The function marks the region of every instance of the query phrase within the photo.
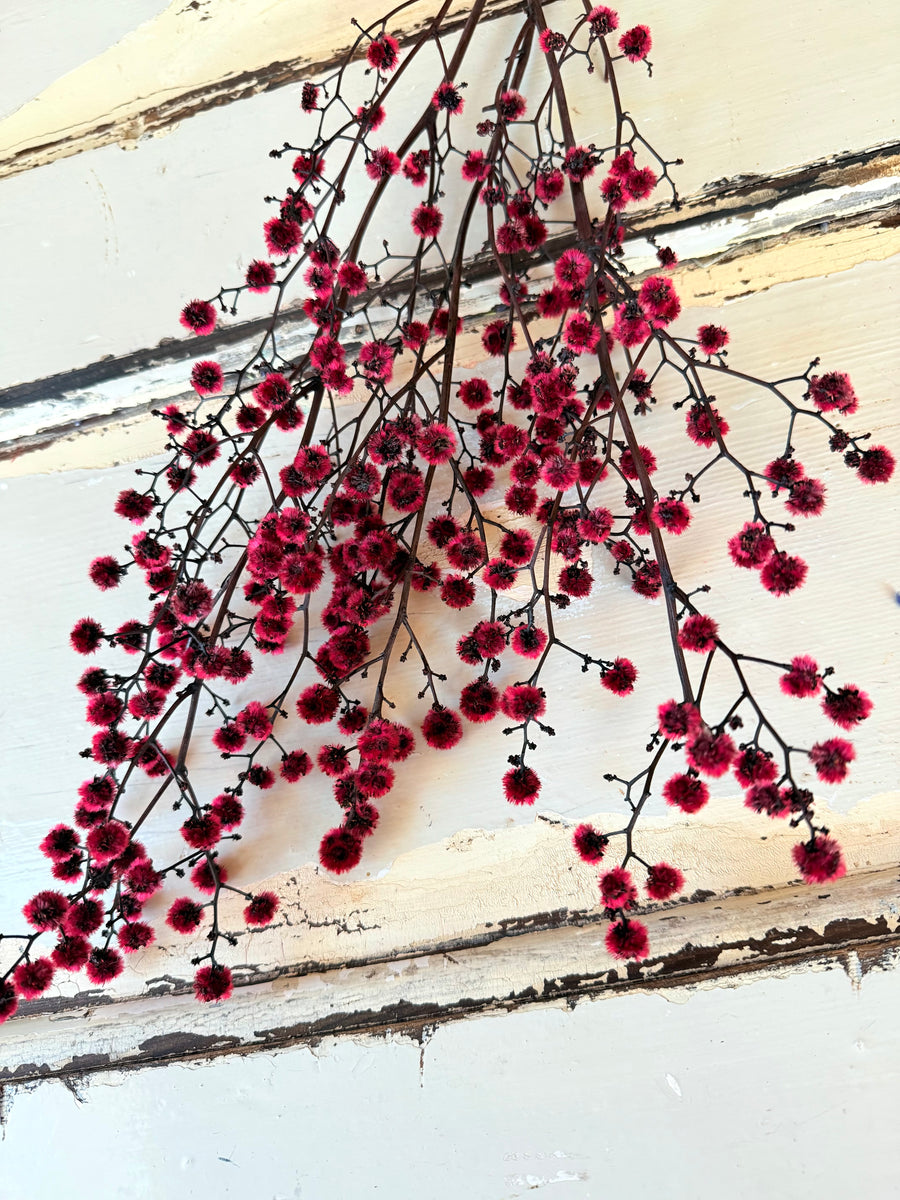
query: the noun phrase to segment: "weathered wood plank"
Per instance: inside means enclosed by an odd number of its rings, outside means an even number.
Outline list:
[[[166,138],[142,140],[132,155],[109,144],[3,181],[2,204],[10,216],[0,224],[0,254],[7,276],[23,282],[4,319],[5,338],[0,363],[0,386],[22,383],[139,351],[181,333],[176,316],[185,298],[213,293],[221,283],[240,277],[243,266],[262,251],[263,196],[282,193],[290,178],[286,165],[266,158],[269,148],[305,136],[294,88],[283,87],[225,107],[207,109],[173,127]],[[653,78],[628,64],[623,79],[624,100],[662,154],[686,159],[676,173],[681,191],[694,197],[711,181],[769,178],[842,153],[859,153],[895,140],[895,79],[886,66],[872,63],[868,48],[853,40],[841,49],[845,104],[826,107],[834,86],[820,66],[841,34],[810,0],[792,8],[788,18],[769,0],[723,44],[720,27],[700,12],[686,14],[654,0],[640,16],[654,26],[658,66]],[[574,83],[577,132],[606,144],[607,112],[597,105],[598,78],[579,74]],[[412,77],[399,87],[383,130],[386,143],[399,137],[409,111],[420,111],[429,81]],[[504,53],[509,17],[486,25],[483,54],[492,64]],[[469,82],[472,114],[490,100],[491,71],[484,70]],[[176,52],[162,39],[170,64],[190,61],[209,44],[205,33]],[[873,14],[888,40],[899,19],[895,6],[881,0]],[[788,56],[768,31],[777,27],[785,38],[803,27]],[[415,201],[409,186],[397,206],[398,229]],[[250,319],[265,310],[244,304],[242,314]],[[246,29],[241,51],[249,54],[254,39]],[[809,114],[828,110],[829,121],[810,120]],[[269,25],[248,23],[265,38]],[[101,112],[120,111],[107,98]],[[244,6],[228,5],[229,21]],[[364,82],[351,72],[354,87]]]
[[[859,263],[884,260],[900,252],[900,181],[894,175],[900,159],[893,145],[880,152],[816,164],[782,179],[738,181],[729,189],[719,186],[687,199],[679,213],[656,209],[640,216],[634,233],[652,232],[676,249],[681,263],[673,278],[685,303],[717,308],[739,296],[761,291],[781,283],[848,270]],[[116,418],[134,418],[155,407],[194,395],[185,384],[199,347],[195,339],[180,339],[61,375],[10,388],[0,395],[0,460],[16,460],[15,473],[27,468],[34,450],[68,436],[92,431]],[[252,356],[265,324],[260,320],[227,325],[203,341],[203,353],[217,357],[227,371],[238,368]],[[498,280],[486,259],[477,255],[469,269],[463,311],[468,320],[484,319],[496,302]],[[314,329],[299,309],[288,306],[282,318],[282,349],[287,355],[300,354],[308,345]],[[656,255],[639,235],[626,243],[626,264],[639,275],[653,270]],[[533,272],[538,280],[548,267]]]
[[[98,1004],[96,993],[83,993],[64,1005],[45,1001],[32,1006],[32,1016],[14,1019],[1,1032],[0,1085],[158,1065],[167,1062],[317,1044],[322,1037],[385,1033],[418,1037],[451,1020],[550,1003],[677,988],[740,983],[759,972],[778,974],[809,964],[840,964],[855,982],[873,968],[894,965],[900,946],[900,920],[896,905],[898,871],[894,868],[830,883],[827,894],[798,887],[669,906],[647,916],[655,953],[643,963],[615,967],[602,948],[603,922],[586,915],[576,922],[547,920],[543,929],[507,927],[499,940],[428,947],[412,958],[401,953],[363,962],[351,959],[324,971],[318,964],[292,963],[267,971],[249,968],[236,973],[237,989],[227,1005],[196,1006],[187,983],[167,974],[145,996]]]
[[[268,0],[234,0],[225,4],[172,4],[88,61],[50,83],[42,93],[0,122],[0,179],[109,144],[133,149],[141,138],[163,135],[196,115],[330,72],[342,59],[359,33],[350,18],[367,28],[392,8],[387,0],[358,0],[337,19],[328,6],[310,4],[308,0],[284,0],[274,5]],[[440,7],[440,0],[417,0],[389,26],[403,47],[411,44],[427,29]],[[463,25],[470,7],[469,0],[453,0],[444,27],[449,34]],[[487,0],[486,21],[520,10],[520,0]],[[106,17],[102,11],[89,15],[101,28]]]

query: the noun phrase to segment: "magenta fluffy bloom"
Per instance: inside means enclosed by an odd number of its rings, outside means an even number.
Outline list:
[[[397,154],[385,145],[373,151],[366,165],[366,172],[373,181],[377,181],[389,178],[397,174],[400,169],[400,160]]]
[[[117,587],[125,570],[112,556],[100,556],[92,561],[89,568],[89,576],[92,582],[101,590],[107,590]]]
[[[484,723],[494,718],[500,707],[500,696],[496,688],[490,681],[478,679],[463,688],[460,697],[460,712],[469,721],[475,723]]]
[[[632,920],[623,920],[611,923],[608,928],[605,940],[606,949],[614,957],[620,959],[643,959],[649,955],[649,941],[647,929],[642,923]]]
[[[618,14],[607,6],[599,5],[591,9],[587,18],[593,36],[598,37],[604,36],[614,31],[618,28],[619,21]]]
[[[190,380],[192,386],[200,396],[220,393],[223,387],[224,377],[222,369],[218,363],[207,360],[202,360],[195,363],[192,369]]]
[[[244,918],[248,926],[255,926],[259,927],[267,925],[272,921],[279,907],[279,900],[276,893],[265,891],[253,895],[249,903],[244,910]]]
[[[19,995],[25,999],[33,999],[43,994],[50,987],[55,971],[53,962],[47,958],[39,958],[28,962],[21,963],[13,973],[15,988]]]
[[[47,890],[38,893],[25,905],[22,911],[28,924],[37,930],[44,931],[61,927],[64,918],[69,908],[69,900],[60,892]]]
[[[122,823],[116,820],[110,820],[94,826],[90,831],[87,837],[87,847],[94,861],[100,865],[104,865],[120,855],[128,844],[130,837],[129,829]]]
[[[427,239],[437,237],[443,225],[443,216],[440,210],[434,205],[420,204],[413,210],[411,223],[413,230],[420,238]]]
[[[718,778],[727,772],[735,756],[735,748],[732,739],[724,731],[717,734],[705,726],[687,742],[686,753],[689,764],[704,775]]]
[[[548,639],[545,631],[536,626],[521,624],[513,632],[510,644],[514,652],[527,659],[538,659],[542,653]]]
[[[808,566],[801,558],[789,556],[785,552],[775,551],[766,562],[761,571],[761,579],[766,590],[776,596],[786,595],[800,587],[803,583],[808,572]]]
[[[639,476],[637,464],[631,449],[626,449],[620,457],[619,463],[623,476],[629,480],[637,480]],[[654,473],[657,469],[657,462],[654,454],[647,446],[639,445],[638,450],[639,457],[648,474]]]
[[[684,620],[678,635],[678,643],[684,649],[700,653],[707,653],[715,648],[718,631],[717,622],[711,617],[700,614],[694,614]]]
[[[65,933],[70,936],[78,935],[89,936],[98,930],[103,923],[104,917],[104,907],[97,899],[87,898],[79,902],[73,903],[69,908],[64,919],[62,927]]]
[[[645,25],[638,25],[625,32],[619,39],[619,48],[622,53],[629,61],[634,62],[645,60],[652,47],[652,40],[649,28]]]
[[[155,933],[152,926],[144,922],[134,921],[120,926],[117,934],[117,938],[120,948],[127,953],[132,953],[147,947],[155,941]]]
[[[423,475],[416,469],[395,469],[391,473],[387,491],[387,498],[390,504],[399,512],[414,512],[421,508],[425,497]]]
[[[206,857],[195,866],[190,875],[191,882],[196,889],[206,895],[212,895],[216,892],[219,885],[227,882],[229,874],[225,866],[215,860],[215,871]]]
[[[532,805],[536,800],[541,790],[541,782],[536,772],[531,768],[525,765],[518,765],[507,771],[503,777],[503,786],[506,797],[509,802],[518,805]]]
[[[267,248],[270,254],[274,256],[286,257],[295,253],[299,247],[302,239],[302,228],[298,222],[290,218],[273,218],[264,224],[264,234]]]
[[[593,577],[589,570],[581,563],[569,565],[561,569],[558,581],[559,591],[568,596],[575,598],[581,598],[590,594],[593,584]]]
[[[198,335],[205,335],[211,333],[215,327],[217,315],[214,307],[209,301],[193,300],[186,305],[180,315],[180,324],[189,331]]]
[[[821,680],[816,662],[810,656],[797,656],[791,659],[790,669],[786,674],[782,675],[779,682],[782,691],[788,695],[801,698],[816,694],[821,689]]]
[[[593,864],[601,860],[609,843],[609,838],[589,824],[583,823],[577,826],[573,834],[573,845],[580,858],[585,862]]]
[[[194,980],[194,992],[196,1000],[207,1003],[227,999],[231,996],[233,989],[233,980],[231,971],[222,965],[217,964],[200,968],[196,973]]]
[[[203,907],[188,897],[176,899],[170,907],[166,916],[166,924],[175,931],[184,935],[190,934],[199,927],[203,917]]]
[[[359,832],[342,827],[336,827],[323,836],[319,849],[319,858],[321,865],[331,872],[338,874],[347,872],[358,864],[362,856],[363,840]]]
[[[259,293],[267,293],[276,280],[276,271],[274,266],[269,262],[262,260],[255,260],[248,266],[245,277],[246,284],[250,292]]]
[[[809,478],[803,478],[791,485],[785,507],[794,515],[806,517],[819,515],[824,508],[826,488],[820,480]]]
[[[438,422],[433,422],[421,428],[417,440],[417,450],[430,465],[438,465],[449,461],[455,452],[457,439],[455,433],[445,424]]]
[[[846,685],[834,692],[829,691],[822,703],[822,708],[826,715],[837,725],[846,730],[850,730],[870,715],[873,709],[873,703],[866,693],[852,685]]]
[[[895,467],[895,459],[892,453],[884,446],[876,446],[863,451],[856,469],[859,477],[864,483],[878,483],[888,481],[893,474]]]
[[[566,44],[566,39],[564,35],[558,32],[553,31],[548,28],[541,32],[539,39],[539,44],[543,53],[547,54],[553,51],[563,50]]]
[[[519,92],[512,90],[501,92],[497,105],[497,115],[500,120],[506,122],[519,120],[526,112],[526,100]]]
[[[794,846],[792,852],[794,860],[805,882],[819,884],[840,878],[847,872],[839,844],[832,838],[822,835],[814,835],[808,843],[802,843]]]
[[[703,404],[698,401],[694,403],[688,411],[686,422],[687,433],[690,439],[700,446],[709,447],[716,443],[717,437],[724,437],[729,431],[729,425],[721,416],[716,408],[708,403]]]
[[[445,111],[453,116],[462,112],[464,105],[463,99],[458,88],[451,81],[443,81],[432,96],[432,106],[439,111]]]
[[[616,310],[611,335],[625,347],[631,347],[641,344],[650,336],[651,330],[644,311],[640,304],[635,301],[629,301]]]
[[[659,327],[667,325],[677,317],[681,310],[681,304],[670,279],[659,276],[651,276],[645,280],[641,287],[638,298],[640,305],[652,326]]]
[[[834,738],[815,744],[809,752],[809,756],[819,778],[826,783],[840,783],[846,778],[850,762],[855,759],[855,751],[852,745],[844,739]]]
[[[101,985],[117,977],[123,970],[123,963],[120,953],[112,947],[105,948],[95,948],[91,951],[86,966],[88,978],[94,984]]]
[[[731,538],[728,543],[729,553],[735,565],[749,569],[761,569],[775,550],[775,540],[769,535],[765,526],[761,523],[747,522],[740,531]]]
[[[858,407],[859,402],[848,375],[840,372],[831,372],[821,376],[811,376],[809,387],[809,396],[818,409],[823,412],[836,410],[846,415],[852,414]]]
[[[698,330],[697,337],[699,346],[708,357],[718,353],[728,344],[729,334],[724,328],[711,324],[701,326]]]
[[[392,72],[398,64],[399,58],[399,41],[384,30],[372,40],[367,49],[366,55],[369,66],[374,69],[385,72]]]
[[[744,802],[746,807],[756,812],[774,818],[780,818],[787,817],[792,810],[792,789],[788,787],[780,789],[774,782],[755,784],[747,791]]]
[[[216,845],[222,835],[222,828],[221,823],[217,816],[211,812],[193,814],[181,827],[181,834],[188,845],[195,849],[209,849]]]
[[[619,657],[615,659],[611,667],[603,671],[601,679],[602,686],[614,694],[623,695],[630,693],[633,689],[638,672],[629,659]]]
[[[266,707],[256,701],[250,701],[237,715],[235,723],[245,735],[258,741],[266,739],[272,731],[272,720]]]
[[[468,607],[475,601],[475,588],[473,583],[468,579],[460,575],[448,575],[442,583],[440,590],[441,599],[449,608],[460,609]]]
[[[436,749],[449,749],[456,745],[462,738],[463,728],[458,715],[452,710],[435,704],[427,714],[422,725],[422,732],[428,745]]]
[[[652,517],[655,524],[666,531],[675,535],[680,535],[686,530],[691,520],[691,514],[686,504],[682,501],[669,497],[658,500],[654,507],[652,513]]]
[[[750,787],[757,784],[768,784],[774,781],[778,774],[778,768],[772,756],[755,746],[751,746],[744,749],[738,756],[734,764],[734,774],[738,781],[745,787]]]
[[[604,906],[609,909],[626,908],[634,907],[637,902],[637,891],[630,873],[620,865],[602,874],[599,881],[601,899]]]
[[[55,825],[40,843],[40,849],[47,857],[54,861],[64,860],[72,856],[80,847],[79,835],[76,830],[64,824]]]
[[[368,287],[369,281],[366,272],[359,263],[352,261],[346,261],[338,267],[337,277],[339,285],[347,290],[351,296],[361,295]]]
[[[653,899],[664,901],[683,889],[684,885],[684,877],[681,871],[667,863],[661,862],[649,867],[646,883],[647,894]]]
[[[674,700],[670,700],[658,707],[658,727],[661,734],[668,739],[682,739],[699,729],[701,723],[699,713],[695,705],[689,702],[680,703]]]
[[[518,684],[507,687],[501,697],[500,705],[503,712],[509,719],[521,722],[540,718],[544,714],[546,707],[546,700],[543,690],[529,684]]]
[[[94,653],[100,645],[104,636],[103,630],[99,623],[90,618],[84,618],[76,623],[70,634],[70,642],[73,648],[80,654],[87,655]]]

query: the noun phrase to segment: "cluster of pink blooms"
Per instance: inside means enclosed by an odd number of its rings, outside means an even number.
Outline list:
[[[137,576],[151,596],[148,612],[108,630],[88,615],[70,631],[73,650],[88,657],[105,648],[127,656],[116,673],[91,664],[80,677],[95,773],[80,786],[72,822],[54,826],[40,844],[55,879],[72,890],[42,890],[25,905],[26,950],[0,985],[0,1020],[49,988],[57,971],[82,971],[98,986],[119,975],[126,955],[149,948],[157,935],[142,910],[173,876],[187,875],[194,891],[171,901],[165,921],[180,936],[211,926],[211,950],[195,962],[198,1000],[224,1000],[233,988],[232,972],[217,959],[219,903],[224,893],[240,893],[247,927],[267,926],[278,915],[278,897],[234,888],[219,854],[243,827],[255,793],[327,779],[341,818],[320,837],[319,863],[337,875],[357,867],[402,763],[420,746],[448,752],[489,722],[514,742],[496,789],[512,806],[534,806],[546,785],[529,759],[553,712],[541,676],[550,655],[571,657],[613,697],[633,695],[640,669],[625,653],[572,650],[557,631],[565,610],[591,604],[600,571],[625,579],[636,596],[678,607],[674,652],[690,665],[717,653],[738,662],[714,618],[695,609],[672,577],[665,544],[691,530],[694,487],[661,494],[653,483],[661,464],[634,428],[663,395],[664,376],[652,368],[654,346],[700,375],[724,364],[729,332],[709,323],[692,338],[674,333],[682,303],[667,273],[629,282],[616,256],[627,231],[626,209],[650,197],[665,175],[635,158],[651,152],[642,138],[607,148],[553,142],[513,184],[505,167],[505,147],[532,107],[514,87],[505,85],[460,165],[473,213],[484,214],[499,275],[497,308],[480,334],[484,353],[502,366],[502,383],[456,368],[450,353],[462,326],[451,254],[444,291],[412,292],[389,332],[358,316],[381,303],[385,265],[360,261],[360,237],[341,247],[328,234],[327,205],[343,199],[332,159],[340,140],[320,133],[292,162],[292,183],[262,231],[268,257],[251,261],[241,286],[185,305],[180,322],[191,334],[208,337],[242,291],[281,294],[291,280],[312,331],[309,349],[295,361],[260,358],[239,374],[204,356],[189,373],[196,404],[169,404],[162,412],[171,458],[146,487],[121,491],[114,510],[136,527],[125,555],[100,554],[88,566],[90,581],[104,593]],[[708,804],[709,782],[733,774],[753,811],[808,827],[793,861],[809,883],[837,878],[845,869],[839,846],[813,819],[813,796],[795,777],[802,757],[825,785],[845,779],[855,750],[842,736],[775,756],[758,739],[737,744],[734,713],[717,723],[688,695],[661,705],[651,739],[686,760],[658,789],[668,804],[689,815]],[[349,118],[372,206],[391,188],[405,189],[416,264],[446,235],[441,199],[447,164],[427,139],[395,149],[372,138],[386,118],[380,94],[402,63],[398,40],[384,29],[358,43],[376,90]],[[809,572],[804,560],[778,547],[772,530],[786,526],[763,512],[761,492],[796,517],[821,513],[826,490],[788,451],[756,471],[740,466],[742,486],[757,481],[752,516],[727,544],[734,565],[757,571],[765,589],[779,597],[797,590]],[[648,929],[633,914],[641,901],[668,902],[686,886],[678,867],[637,859],[629,836],[626,857],[599,873],[599,901],[610,920],[605,946],[616,959],[649,955]],[[847,375],[837,371],[798,379],[844,460],[866,484],[884,481],[894,469],[891,453],[829,423],[856,412],[858,401]],[[218,717],[211,744],[236,773],[209,801],[194,794],[168,716],[202,696]],[[181,853],[169,867],[155,864],[126,815],[127,781],[144,775],[179,800]],[[824,715],[846,733],[870,716],[873,702],[854,684],[832,690],[815,661],[801,655],[781,666],[781,690],[794,697],[820,697]],[[456,626],[457,681],[449,684],[420,642],[409,600],[427,592]],[[590,231],[552,255],[548,251],[548,210],[571,185],[583,190],[597,216]],[[394,648],[408,643],[426,679],[418,714],[389,713],[385,685]],[[685,439],[714,458],[725,454],[729,425],[699,384],[687,397]],[[465,83],[444,78],[428,99],[423,128],[462,129]],[[285,692],[230,704],[229,690],[246,687],[260,656],[287,663]],[[366,417],[346,441],[325,425],[328,403],[355,392],[366,396]],[[620,26],[616,11],[597,5],[579,26],[614,67],[607,40]],[[583,862],[599,865],[618,836],[581,823],[573,845]],[[541,27],[538,45],[556,69],[574,54],[575,39]],[[524,305],[552,331],[513,358]],[[651,31],[639,24],[618,37],[621,58],[646,60]],[[300,109],[321,118],[339,101],[321,85],[305,84]],[[444,370],[434,402],[403,382],[392,392],[399,359],[405,379]],[[240,568],[214,578],[224,548],[240,532]],[[277,472],[266,460],[264,441],[273,431],[291,451]],[[233,516],[217,543],[209,531],[224,494]],[[257,520],[237,511],[249,495],[266,498]],[[57,940],[46,957],[31,952],[33,938],[46,933]],[[553,271],[533,296],[533,268],[550,263]],[[187,524],[171,517],[173,497],[191,507]],[[622,356],[624,384],[617,387],[610,355]],[[304,750],[291,728],[325,743]],[[659,270],[674,267],[676,255],[663,246]],[[350,328],[366,330],[351,349]]]

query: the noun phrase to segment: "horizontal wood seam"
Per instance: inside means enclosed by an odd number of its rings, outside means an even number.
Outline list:
[[[881,147],[823,160],[779,178],[742,177],[712,186],[684,200],[679,211],[665,205],[643,212],[632,221],[632,232],[638,236],[671,234],[712,219],[720,221],[730,220],[816,189],[841,187],[851,181],[858,183],[860,170],[867,172],[866,179],[900,174],[900,142]],[[0,409],[18,408],[105,383],[196,356],[196,341],[184,339],[165,339],[156,346],[114,358],[106,358],[87,366],[10,387],[0,393]],[[263,318],[220,328],[203,341],[204,352],[212,355],[263,332],[268,320]],[[830,220],[830,231],[867,224],[877,228],[894,226],[900,219],[897,203],[873,205],[870,211]],[[474,257],[466,268],[469,282],[476,282],[494,273],[493,259],[484,253]],[[755,253],[767,239],[761,235],[727,251],[728,260]],[[800,225],[788,235],[772,235],[770,242],[817,235],[821,221],[808,226]],[[548,240],[547,251],[552,256],[568,246],[570,238]],[[300,303],[283,311],[284,320],[305,320]],[[145,410],[142,406],[133,410],[119,409],[116,416],[126,417]],[[680,267],[703,266],[705,259],[683,261]],[[66,427],[53,431],[58,435],[71,430]],[[422,288],[427,288],[429,280],[423,277]],[[0,458],[10,456],[0,451]]]

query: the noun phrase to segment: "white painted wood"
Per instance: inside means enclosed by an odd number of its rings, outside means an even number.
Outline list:
[[[3,1199],[27,1195],[93,1200],[99,1190],[117,1200],[156,1200],[161,1194],[200,1200],[368,1200],[375,1196],[520,1200],[534,1195],[571,1200],[603,1200],[612,1195],[651,1200],[663,1193],[672,1200],[842,1199],[850,1194],[892,1200],[900,1165],[894,1128],[900,1056],[896,1011],[900,995],[900,972],[874,972],[851,982],[843,972],[803,970],[781,978],[755,978],[748,986],[621,997],[454,1023],[426,1034],[425,1044],[401,1038],[323,1039],[317,1046],[169,1066],[143,1072],[114,1072],[88,1080],[6,1089]]]
[[[40,378],[182,336],[177,315],[184,301],[240,279],[248,262],[263,251],[262,225],[269,213],[261,197],[281,193],[290,181],[289,163],[267,159],[268,149],[305,136],[294,85],[196,114],[159,139],[126,139],[134,154],[110,143],[1,181],[0,255],[7,276],[22,283],[4,302],[0,387]],[[656,71],[650,80],[641,66],[622,65],[623,100],[662,155],[686,159],[676,176],[683,194],[692,195],[713,180],[782,171],[841,151],[879,145],[896,139],[896,81],[887,64],[873,63],[868,39],[846,40],[843,19],[808,0],[787,12],[772,0],[729,14],[726,47],[722,26],[699,5],[689,12],[651,0],[633,15],[654,27]],[[251,18],[261,0],[233,0],[218,7],[229,24],[229,53],[269,55],[282,27]],[[383,131],[387,145],[401,137],[431,91],[431,73],[403,78],[394,94]],[[574,78],[576,131],[602,145],[610,143],[606,102],[598,113],[599,79],[578,73]],[[152,44],[173,71],[213,45],[209,32],[173,48],[171,31]],[[506,53],[513,17],[484,24],[480,53],[493,64]],[[472,124],[492,95],[493,71],[471,73],[469,103]],[[896,5],[880,0],[868,13],[886,41],[900,35]],[[378,230],[378,237],[398,235],[419,193],[397,180],[397,225]],[[295,38],[304,40],[307,25],[292,18],[294,1],[271,5],[273,20],[292,22]],[[198,21],[206,14],[175,2],[165,16],[168,22]],[[821,69],[840,45],[840,84]],[[116,110],[126,101],[102,92],[101,112]],[[360,69],[349,72],[350,90],[363,87]],[[243,302],[241,312],[247,318],[266,310]],[[89,95],[91,87],[69,77],[79,96]],[[133,77],[117,67],[110,75],[117,83]],[[155,39],[152,22],[140,35]],[[136,94],[148,94],[134,75]]]
[[[803,886],[659,907],[645,916],[654,949],[639,971],[613,962],[605,951],[603,920],[552,928],[521,932],[514,922],[478,929],[483,945],[457,944],[450,935],[464,889],[476,892],[470,908],[490,889],[494,914],[515,903],[516,887],[524,888],[521,851],[534,838],[496,838],[465,830],[472,850],[466,867],[452,866],[444,877],[429,873],[426,862],[401,863],[390,906],[382,895],[369,907],[362,888],[350,893],[341,912],[310,912],[306,880],[297,876],[280,881],[286,904],[282,918],[265,933],[241,938],[234,996],[225,1004],[199,1005],[193,1000],[188,954],[203,951],[198,942],[184,950],[163,934],[164,952],[144,956],[157,964],[144,996],[129,996],[121,983],[105,989],[113,1003],[96,1004],[97,989],[88,989],[61,1012],[25,1014],[4,1029],[0,1084],[59,1073],[153,1066],[153,1059],[266,1050],[296,1042],[310,1044],[338,1029],[347,1034],[426,1024],[547,1001],[662,987],[678,992],[679,977],[700,975],[703,986],[736,982],[755,971],[784,974],[799,968],[797,954],[818,949],[820,962],[843,963],[850,975],[860,967],[856,951],[835,952],[836,928],[865,923],[870,935],[900,932],[896,865],[814,890]],[[538,841],[531,874],[550,867],[554,875],[583,876],[586,909],[591,906],[589,873],[567,863],[562,839],[556,839],[556,861]],[[420,927],[443,910],[446,914],[431,945],[402,946],[404,914],[408,923],[415,908],[420,911]],[[483,841],[507,842],[505,861]],[[879,966],[897,967],[897,952],[886,951]],[[693,840],[717,858],[711,837]],[[518,841],[518,862],[508,843]],[[735,830],[719,829],[719,840]],[[556,898],[547,886],[546,903]]]
[[[890,227],[840,228],[828,239],[831,223],[865,215],[873,221],[900,201],[900,180],[876,178],[849,187],[816,189],[810,196],[786,199],[747,216],[713,219],[667,232],[664,241],[678,253],[680,266],[672,278],[683,299],[710,307],[724,305],[740,287],[742,294],[767,289],[775,282],[818,276],[862,262],[889,258],[900,251],[900,230]],[[52,388],[48,397],[0,409],[0,449],[52,440],[52,431],[125,413],[129,414],[196,397],[187,383],[193,361],[203,349],[195,339],[182,342],[183,355],[176,360],[145,367],[95,383]],[[497,275],[467,288],[460,308],[465,319],[482,318],[493,310],[501,280]],[[304,316],[284,319],[278,341],[286,358],[296,358],[306,351],[316,330]],[[260,335],[250,332],[238,342],[212,351],[225,371],[236,371],[253,356]],[[654,248],[638,236],[626,242],[625,266],[636,275],[652,273],[657,262]],[[367,312],[375,337],[393,328],[393,313],[373,308]],[[27,455],[9,465],[0,463],[0,475],[30,470],[31,457]],[[549,265],[541,264],[530,274],[535,292],[551,273]],[[764,247],[774,248],[776,261],[768,272],[763,265]],[[343,340],[354,347],[352,322]],[[431,309],[416,314],[427,321]]]

